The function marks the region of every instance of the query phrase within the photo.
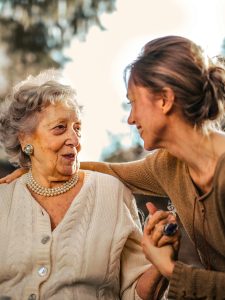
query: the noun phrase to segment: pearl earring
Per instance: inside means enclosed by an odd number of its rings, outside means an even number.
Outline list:
[[[34,151],[34,147],[30,144],[28,144],[24,147],[23,151],[26,155],[31,156],[32,155]]]

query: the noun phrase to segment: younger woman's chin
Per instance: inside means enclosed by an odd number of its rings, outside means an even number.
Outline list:
[[[159,142],[154,140],[155,141],[144,141],[144,143],[143,148],[147,151],[152,151],[157,149],[160,148],[160,144]]]
[[[153,146],[148,144],[143,143],[145,144],[143,146],[144,150],[149,151],[154,150]]]

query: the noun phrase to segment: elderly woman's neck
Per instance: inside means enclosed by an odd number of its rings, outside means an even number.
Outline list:
[[[61,183],[63,183],[71,179],[73,175],[73,174],[66,175],[64,174],[60,174],[60,173],[55,171],[49,172],[40,171],[34,168],[31,170],[34,180],[39,184],[44,187],[48,188],[52,188],[59,185]]]

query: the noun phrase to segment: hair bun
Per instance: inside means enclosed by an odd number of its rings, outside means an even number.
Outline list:
[[[204,104],[203,108],[204,112],[204,118],[213,120],[220,116],[223,112],[224,111],[225,95],[225,72],[224,68],[216,66],[210,66],[204,75],[205,79],[205,82],[203,86],[203,99]]]

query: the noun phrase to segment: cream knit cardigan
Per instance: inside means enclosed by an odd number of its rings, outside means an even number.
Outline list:
[[[122,299],[126,300],[140,299],[135,291],[137,279],[150,265],[145,259],[140,246],[140,241],[142,233],[134,200],[130,192],[123,184],[113,177],[95,172],[89,172],[84,184],[81,190],[72,203],[60,224],[52,232],[48,213],[34,200],[26,186],[24,176],[8,185],[0,185],[0,297],[8,296],[13,300],[67,300]]]

